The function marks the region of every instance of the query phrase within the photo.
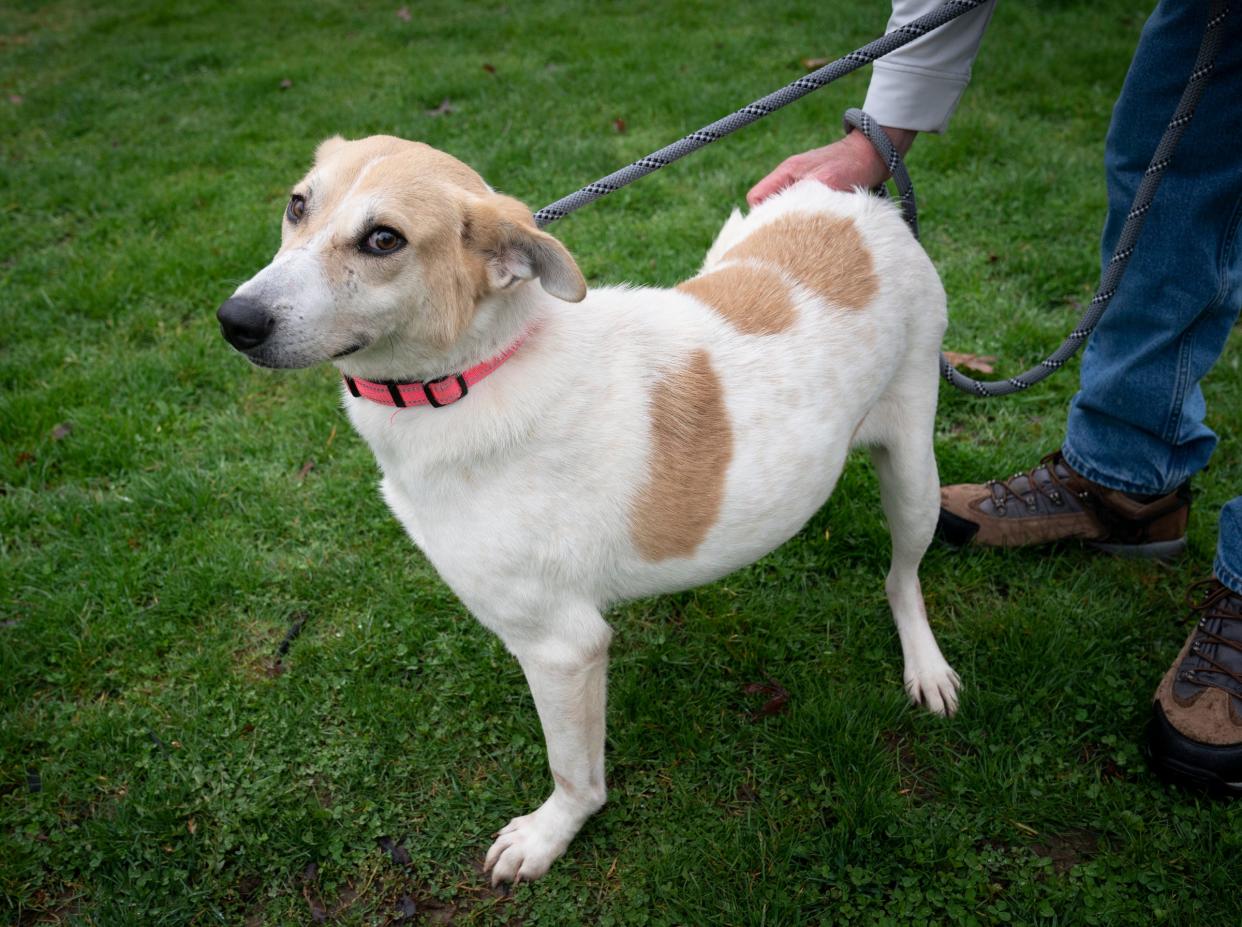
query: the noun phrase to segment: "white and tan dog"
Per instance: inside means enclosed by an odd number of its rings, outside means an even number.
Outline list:
[[[960,682],[939,651],[926,617],[917,571],[937,520],[939,493],[932,438],[946,300],[935,270],[890,203],[804,181],[726,223],[698,276],[670,290],[610,286],[590,291],[566,248],[536,227],[526,207],[492,191],[472,169],[431,147],[390,137],[324,141],[307,176],[293,189],[277,256],[219,309],[224,336],[257,365],[292,369],[331,360],[345,376],[344,406],[382,468],[381,492],[412,538],[477,619],[501,637],[526,674],[545,734],[554,790],[540,807],[501,829],[485,860],[494,882],[534,879],[545,872],[604,799],[605,665],[612,631],[600,613],[614,602],[706,584],[765,555],[794,535],[828,498],[852,445],[870,447],[892,536],[892,560],[886,588],[905,658],[904,680],[910,697],[938,714],[954,712]]]

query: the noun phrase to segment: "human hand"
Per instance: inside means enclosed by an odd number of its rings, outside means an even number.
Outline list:
[[[753,207],[768,197],[802,179],[814,179],[834,189],[851,191],[854,187],[873,188],[879,186],[889,177],[888,167],[862,132],[852,131],[839,141],[788,158],[750,190],[747,195],[748,204]],[[904,154],[910,149],[917,131],[884,127],[899,153]]]

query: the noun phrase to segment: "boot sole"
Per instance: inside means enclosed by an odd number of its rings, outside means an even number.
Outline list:
[[[1222,746],[1203,744],[1185,737],[1168,720],[1158,701],[1153,707],[1153,715],[1147,726],[1143,752],[1152,771],[1163,781],[1176,786],[1206,793],[1215,797],[1228,798],[1242,797],[1242,745]]]
[[[1087,547],[1122,558],[1168,561],[1179,557],[1187,549],[1187,542],[1185,536],[1173,540],[1135,544],[1123,544],[1095,541],[1082,541]],[[977,545],[972,542],[979,529],[979,525],[941,507],[935,536],[950,546],[960,548],[968,546],[983,547],[989,545]],[[1024,547],[1034,547],[1077,540],[1073,537],[1059,540],[1033,543],[1029,545],[1008,545],[1009,549]]]
[[[1184,536],[1175,540],[1137,544],[1119,544],[1089,541],[1085,544],[1094,549],[1117,557],[1135,559],[1152,559],[1166,561],[1172,560],[1184,553],[1188,545]]]

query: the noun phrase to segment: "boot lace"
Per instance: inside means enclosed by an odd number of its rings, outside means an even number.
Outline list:
[[[1222,684],[1226,680],[1232,680],[1238,687],[1242,687],[1242,674],[1222,664],[1207,654],[1205,644],[1227,648],[1242,654],[1242,641],[1222,636],[1210,627],[1210,623],[1217,620],[1242,622],[1242,608],[1228,611],[1229,600],[1240,597],[1214,577],[1194,583],[1187,591],[1186,598],[1192,617],[1197,612],[1200,616],[1197,623],[1196,636],[1190,652],[1210,668],[1185,670],[1178,675],[1184,681],[1207,687],[1219,688],[1236,696],[1239,691]],[[1224,679],[1210,678],[1221,675]]]
[[[1029,513],[1037,510],[1035,493],[1043,495],[1055,506],[1063,506],[1065,493],[1074,494],[1072,490],[1065,484],[1057,473],[1056,466],[1061,461],[1061,455],[1059,450],[1044,456],[1037,465],[1024,473],[1019,472],[1005,480],[989,480],[987,484],[996,513],[1002,517],[1006,514],[1010,498],[1024,503]],[[1046,489],[1041,481],[1037,480],[1035,474],[1041,469],[1046,470],[1052,485]],[[1020,492],[1013,483],[1025,477],[1028,488],[1026,492]]]

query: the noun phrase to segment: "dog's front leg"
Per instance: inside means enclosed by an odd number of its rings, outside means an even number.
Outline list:
[[[567,847],[586,819],[605,803],[604,751],[607,650],[612,632],[594,607],[585,606],[562,613],[554,623],[554,634],[533,643],[508,640],[526,675],[544,732],[554,788],[549,798],[534,812],[513,819],[499,833],[486,858],[484,872],[491,872],[493,885],[503,882],[529,881],[542,876]]]

